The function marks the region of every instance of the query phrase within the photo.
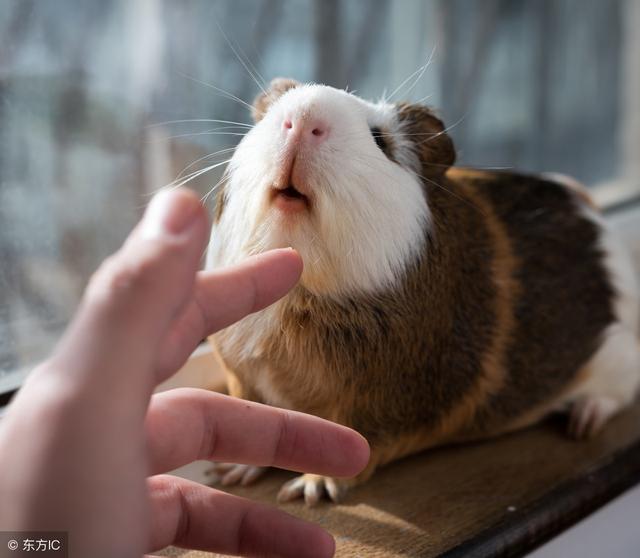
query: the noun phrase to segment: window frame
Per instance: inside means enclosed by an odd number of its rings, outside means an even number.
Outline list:
[[[617,177],[593,186],[590,190],[597,204],[605,213],[640,202],[640,116],[637,104],[640,94],[640,35],[635,31],[640,23],[640,1],[626,0],[624,6],[623,31],[625,39],[623,48],[621,98],[620,102],[622,118],[618,137],[620,157],[619,172]],[[420,45],[425,37],[405,32],[407,23],[423,17],[429,29],[428,36],[434,36],[437,18],[425,16],[425,5],[419,0],[410,0],[401,7],[394,4],[391,8],[392,27],[396,31],[391,45],[394,73],[391,82],[399,82],[414,70],[412,59],[406,56],[406,51],[421,51]],[[151,127],[148,131],[150,141],[145,146],[144,158],[157,162],[169,159],[170,146],[159,131]],[[32,366],[18,369],[5,376],[0,376],[0,405],[18,389],[32,368]],[[153,184],[168,183],[171,179],[171,170],[165,165],[151,165],[155,172],[145,178],[145,191],[151,191]],[[189,360],[198,359],[205,349],[200,347]],[[640,211],[638,211],[639,230],[640,226]],[[185,379],[185,385],[189,385],[189,381]]]
[[[623,82],[621,88],[620,110],[621,118],[618,142],[621,155],[620,160],[620,171],[617,177],[594,186],[591,190],[593,196],[598,206],[604,211],[640,199],[640,110],[637,103],[640,98],[640,36],[637,32],[637,27],[640,22],[640,2],[632,0],[627,0],[624,7],[625,15],[623,23],[624,27],[623,31],[625,39],[623,53],[622,68]]]

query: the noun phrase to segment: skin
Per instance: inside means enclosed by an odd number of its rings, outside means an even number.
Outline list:
[[[0,527],[4,530],[68,530],[71,556],[114,557],[138,556],[170,544],[198,549],[251,556],[325,557],[334,554],[334,541],[326,531],[281,512],[162,472],[199,459],[241,462],[337,476],[353,476],[363,469],[370,457],[367,442],[354,431],[311,416],[239,400],[202,390],[180,389],[152,396],[153,388],[183,364],[201,339],[280,298],[297,282],[302,270],[302,260],[294,250],[276,250],[250,259],[237,266],[213,272],[197,272],[208,232],[206,213],[193,192],[181,190],[159,194],[121,249],[101,266],[91,280],[76,315],[51,357],[32,372],[0,423]]]

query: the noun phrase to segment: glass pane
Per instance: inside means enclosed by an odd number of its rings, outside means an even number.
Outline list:
[[[250,119],[246,105],[259,91],[258,81],[282,75],[348,88],[369,99],[388,94],[429,59],[431,63],[396,91],[392,99],[422,100],[439,108],[459,149],[459,160],[465,164],[567,172],[591,184],[616,177],[619,167],[622,76],[624,1],[528,0],[513,2],[494,0],[215,0],[108,0],[58,1],[6,0],[0,4],[0,390],[18,382],[20,373],[46,354],[71,315],[87,279],[99,262],[119,245],[156,189],[212,165],[221,164],[188,182],[204,196],[216,185],[232,148],[242,136]]]

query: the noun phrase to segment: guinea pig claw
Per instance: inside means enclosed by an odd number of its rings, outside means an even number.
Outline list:
[[[600,431],[604,425],[620,408],[620,404],[612,398],[602,395],[589,395],[581,398],[574,402],[570,411],[568,430],[569,435],[576,439],[583,439],[592,437]]]
[[[305,481],[304,478],[307,475],[302,475],[287,482],[282,486],[277,496],[277,501],[281,503],[289,502],[298,498],[304,494]]]
[[[326,492],[331,500],[335,503],[340,502],[346,491],[346,486],[341,485],[337,480],[326,476],[325,481],[325,488]]]
[[[247,486],[258,480],[266,471],[268,467],[259,467],[241,464],[221,463],[214,463],[211,469],[206,473],[211,479],[212,484],[218,484],[226,487],[236,485]]]
[[[330,500],[336,503],[340,500],[345,491],[345,487],[342,487],[340,481],[333,478],[310,474],[306,474],[295,478],[284,484],[278,494],[277,498],[279,502],[290,502],[303,496],[306,505],[310,507],[317,505],[324,495],[328,496]]]
[[[248,466],[248,468],[242,477],[241,482],[241,486],[248,486],[252,484],[256,481],[267,471],[268,467]]]

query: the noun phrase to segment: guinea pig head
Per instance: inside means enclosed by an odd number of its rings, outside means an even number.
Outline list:
[[[221,209],[213,229],[208,265],[224,265],[272,248],[292,246],[299,252],[305,262],[301,285],[316,295],[341,296],[357,293],[373,293],[393,286],[409,264],[422,250],[431,221],[424,181],[440,179],[455,158],[453,146],[441,122],[424,106],[407,104],[371,103],[343,90],[316,84],[301,84],[293,80],[278,78],[254,101],[253,114],[256,123],[239,144],[230,162],[219,201]]]

